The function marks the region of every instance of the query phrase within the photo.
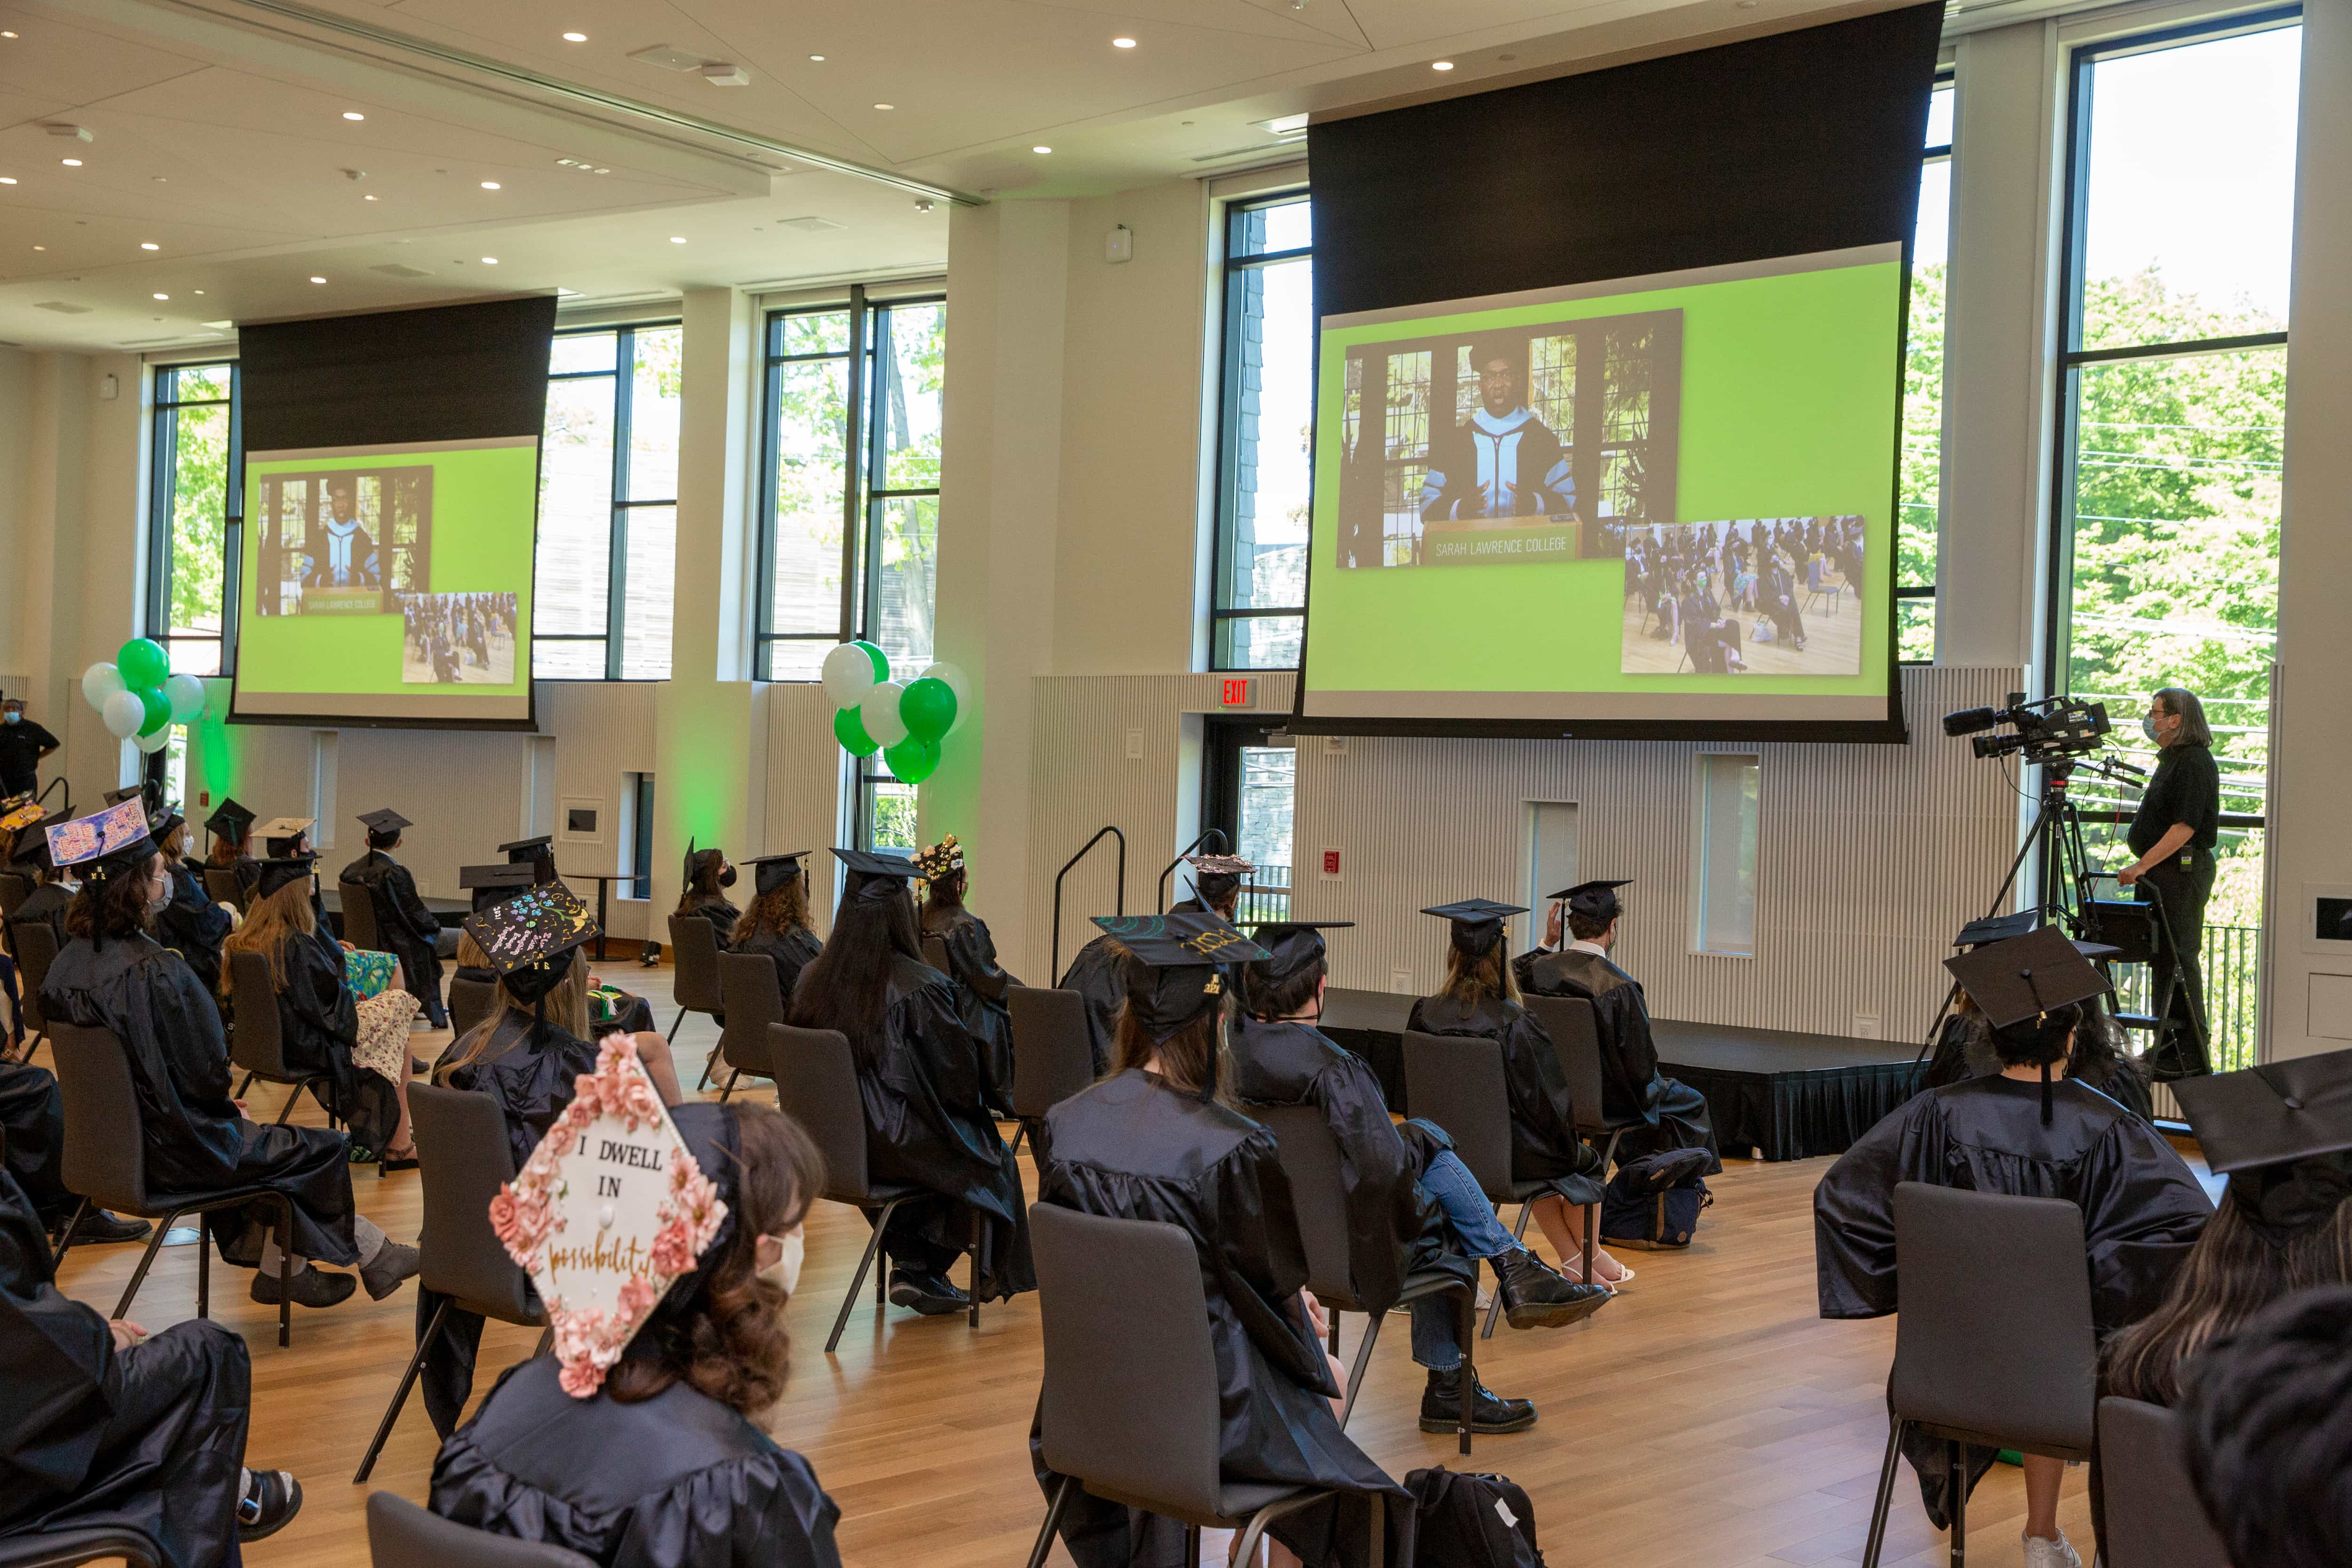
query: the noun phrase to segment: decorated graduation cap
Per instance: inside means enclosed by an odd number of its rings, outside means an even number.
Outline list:
[[[906,857],[834,847],[832,851],[848,873],[844,892],[845,899],[881,900],[904,893],[908,880],[921,875],[915,861]]]
[[[963,869],[963,853],[957,836],[951,833],[945,836],[940,842],[918,852],[912,858],[919,875],[927,881],[937,880]]]
[[[1565,902],[1570,913],[1583,920],[1606,923],[1618,918],[1622,907],[1615,889],[1631,884],[1632,879],[1587,880],[1549,895],[1550,900]]]
[[[1423,909],[1420,912],[1449,921],[1452,926],[1451,938],[1454,946],[1472,959],[1484,958],[1502,939],[1504,919],[1527,911],[1524,907],[1506,904],[1481,898],[1475,898]]]
[[[1349,921],[1287,921],[1246,922],[1251,939],[1265,950],[1267,956],[1253,964],[1257,975],[1274,986],[1280,986],[1325,956],[1326,943],[1321,932],[1329,930],[1352,928],[1356,922]]]
[[[538,879],[536,866],[529,862],[468,866],[459,868],[459,886],[470,892],[473,912],[479,913],[537,885]]]
[[[562,1389],[577,1399],[591,1397],[635,1340],[678,1331],[708,1285],[700,1265],[733,1236],[735,1198],[743,1156],[737,1122],[722,1105],[703,1103],[665,1109],[628,1034],[614,1032],[602,1041],[595,1072],[578,1077],[575,1095],[518,1173],[489,1204],[491,1227],[514,1261],[528,1273],[549,1316]]]
[[[536,884],[464,919],[463,927],[482,950],[509,994],[519,1001],[539,1007],[547,994],[570,973],[569,952],[595,933],[596,927],[583,902],[561,882]]]
[[[203,825],[216,837],[241,841],[257,819],[257,815],[230,797],[225,797]]]
[[[259,862],[257,896],[267,898],[292,882],[308,880],[315,869],[317,858],[313,854],[269,858]]]
[[[1238,891],[1244,878],[1255,872],[1255,864],[1235,855],[1196,855],[1183,858],[1192,870],[1195,891],[1204,902],[1222,902]]]
[[[499,851],[506,855],[509,864],[532,866],[539,883],[551,884],[558,880],[551,847],[552,836],[541,836],[499,845]]]
[[[11,806],[0,815],[0,831],[17,832],[43,820],[48,813],[38,802],[27,799]]]
[[[2238,1071],[2181,1079],[2171,1085],[2212,1171],[2225,1176],[2243,1217],[2276,1247],[2329,1219],[2352,1191],[2352,1049],[2277,1061]]]
[[[315,822],[316,818],[297,818],[281,816],[260,824],[252,831],[263,840],[266,851],[272,858],[285,858],[298,853],[302,840]]]
[[[43,829],[51,863],[60,868],[76,868],[86,879],[101,880],[113,872],[142,866],[154,850],[143,802],[135,795],[86,816],[46,824]]]
[[[2052,1011],[2111,993],[2112,984],[2061,931],[2045,925],[2021,936],[1988,943],[1943,961],[1947,968],[1974,1000],[1994,1033],[2007,1043],[2033,1043],[2042,1058],[2042,1119],[2046,1126],[2053,1118],[2050,1064],[2065,1051],[2065,1032],[2056,1029],[2046,1017]]]
[[[1127,1014],[1156,1045],[1220,1005],[1226,990],[1221,965],[1258,961],[1269,956],[1268,951],[1213,913],[1187,911],[1149,916],[1095,917],[1093,921],[1124,951],[1123,977]],[[1213,1086],[1204,1084],[1204,1100]]]
[[[757,858],[745,863],[754,868],[756,894],[763,897],[803,875],[803,859],[813,851],[804,850]]]
[[[358,816],[358,819],[367,829],[372,837],[394,835],[412,825],[411,821],[391,808],[383,808]]]

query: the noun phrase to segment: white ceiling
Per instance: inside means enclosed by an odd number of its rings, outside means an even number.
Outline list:
[[[922,213],[909,183],[990,197],[1083,195],[1295,155],[1262,125],[1266,118],[1555,72],[1574,61],[1790,21],[1831,8],[1824,0],[0,0],[0,342],[89,349],[227,340],[211,322],[560,287],[591,299],[663,295],[700,284],[781,283],[944,265],[948,202]],[[749,74],[736,88],[628,57],[657,46]],[[817,234],[779,226],[813,216],[844,226]],[[49,123],[87,127],[88,142],[51,135]]]

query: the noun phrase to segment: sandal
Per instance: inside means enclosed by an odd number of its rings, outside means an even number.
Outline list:
[[[387,1172],[402,1171],[418,1169],[419,1160],[415,1146],[412,1144],[404,1150],[386,1150],[382,1162],[382,1169]]]
[[[293,1519],[301,1508],[302,1494],[299,1483],[290,1473],[283,1471],[248,1471],[249,1481],[236,1508],[237,1538],[242,1544],[257,1542],[277,1532]]]

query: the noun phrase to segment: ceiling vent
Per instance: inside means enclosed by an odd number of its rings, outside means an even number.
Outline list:
[[[699,71],[706,63],[703,57],[663,44],[651,46],[631,53],[625,58],[675,71],[684,72]]]
[[[435,276],[430,270],[402,263],[374,265],[370,270],[390,277],[405,279],[421,279]]]
[[[38,302],[35,308],[65,315],[90,313],[93,308],[58,300]]]
[[[780,220],[779,226],[808,233],[821,233],[845,230],[847,225],[814,215]]]

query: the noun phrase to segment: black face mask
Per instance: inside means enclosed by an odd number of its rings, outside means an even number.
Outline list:
[[[723,868],[717,879],[717,885],[722,889],[730,888],[735,885],[737,879],[737,870],[731,864]]]

